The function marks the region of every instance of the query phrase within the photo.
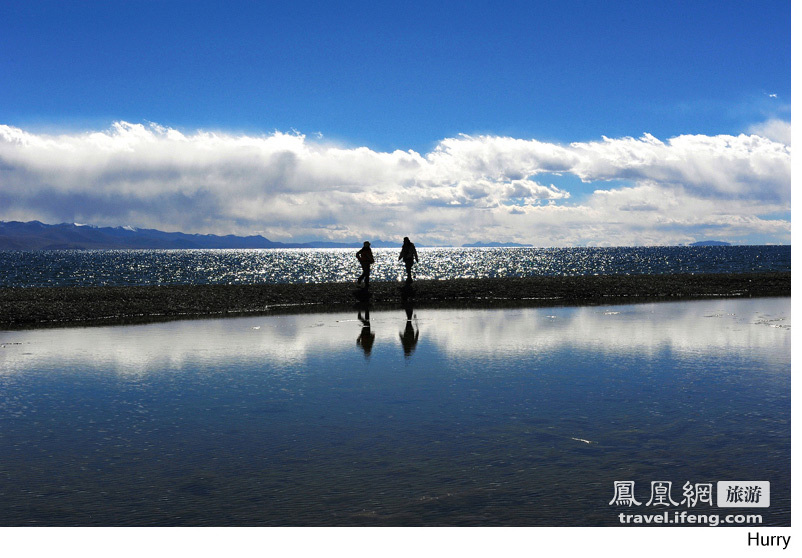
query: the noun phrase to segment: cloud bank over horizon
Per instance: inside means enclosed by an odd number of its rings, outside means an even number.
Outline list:
[[[380,152],[364,147],[347,147],[293,133],[250,135],[205,131],[184,132],[155,124],[114,123],[109,130],[59,134],[39,134],[0,124],[0,220],[89,223],[100,226],[128,225],[192,233],[261,234],[274,241],[391,239],[409,236],[421,244],[460,244],[482,240],[504,240],[547,246],[678,244],[711,237],[736,243],[790,243],[791,151],[789,122],[772,120],[755,124],[743,135],[681,135],[662,140],[650,135],[565,144],[490,135],[446,137],[428,154],[406,151]]]

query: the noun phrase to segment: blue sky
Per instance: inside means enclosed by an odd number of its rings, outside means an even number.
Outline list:
[[[484,233],[541,245],[682,242],[713,235],[737,242],[790,242],[791,2],[626,2],[598,2],[104,2],[4,2],[0,7],[0,127],[0,196],[2,220],[85,221],[217,233],[261,233],[274,239],[357,238],[406,234],[388,227],[390,222],[433,244],[479,239]],[[194,165],[210,148],[210,133],[221,156],[211,168]],[[62,156],[67,149],[90,162],[80,174]],[[701,203],[726,213],[707,219],[693,214]],[[583,234],[555,233],[563,220]],[[634,207],[642,218],[627,224],[626,213]],[[763,144],[738,139],[742,134],[764,138]],[[673,162],[690,154],[694,160],[682,168]],[[246,208],[235,208],[229,197],[238,197]],[[100,133],[108,145],[86,139]]]

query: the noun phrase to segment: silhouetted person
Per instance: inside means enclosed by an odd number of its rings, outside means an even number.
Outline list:
[[[419,337],[419,330],[414,327],[412,319],[413,319],[413,306],[409,303],[405,308],[407,318],[406,325],[404,332],[399,334],[404,352],[405,357],[409,358],[414,351]]]
[[[418,255],[415,247],[408,237],[404,237],[402,249],[398,259],[403,260],[406,267],[407,278],[406,281],[408,284],[413,282],[411,270],[415,262],[418,262]]]
[[[358,319],[362,322],[363,326],[360,334],[356,342],[363,350],[366,358],[369,358],[375,338],[375,334],[371,331],[369,314],[369,310],[365,309],[365,318],[362,317],[362,311],[358,310]]]
[[[364,280],[365,284],[365,288],[368,288],[369,283],[370,267],[374,262],[373,254],[368,241],[365,241],[362,248],[356,253],[356,257],[361,265],[363,271],[356,282],[359,284]]]

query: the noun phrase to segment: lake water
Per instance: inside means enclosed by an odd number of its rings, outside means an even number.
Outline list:
[[[619,513],[688,512],[707,515],[759,513],[764,525],[790,525],[790,297],[612,306],[489,310],[418,310],[369,313],[268,316],[127,326],[0,332],[0,525],[617,525]],[[712,484],[714,494],[719,481],[770,481],[771,506],[755,509],[683,504],[683,485]],[[640,507],[612,506],[615,481],[631,481]],[[671,482],[671,507],[650,505],[652,481]]]
[[[128,285],[297,283],[353,281],[361,272],[353,249],[274,249],[270,250],[124,250],[0,251],[0,287]],[[435,279],[572,275],[693,273],[714,273],[791,270],[791,246],[723,246],[715,247],[555,248],[551,249],[517,248],[419,248],[420,262],[414,267],[417,279]],[[399,249],[374,249],[375,263],[372,270],[372,281],[402,281],[404,276],[403,265],[397,261]]]

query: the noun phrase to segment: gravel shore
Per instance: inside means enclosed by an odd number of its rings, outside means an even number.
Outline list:
[[[403,304],[412,304],[416,307],[498,307],[612,304],[722,297],[791,296],[791,272],[764,272],[766,273],[578,276],[418,281],[409,289],[399,283],[373,282],[368,295],[354,283],[231,285],[203,285],[96,287],[0,288],[0,329],[133,323],[183,318],[215,317],[259,313],[286,313],[340,311],[368,302],[373,309],[396,308]]]

